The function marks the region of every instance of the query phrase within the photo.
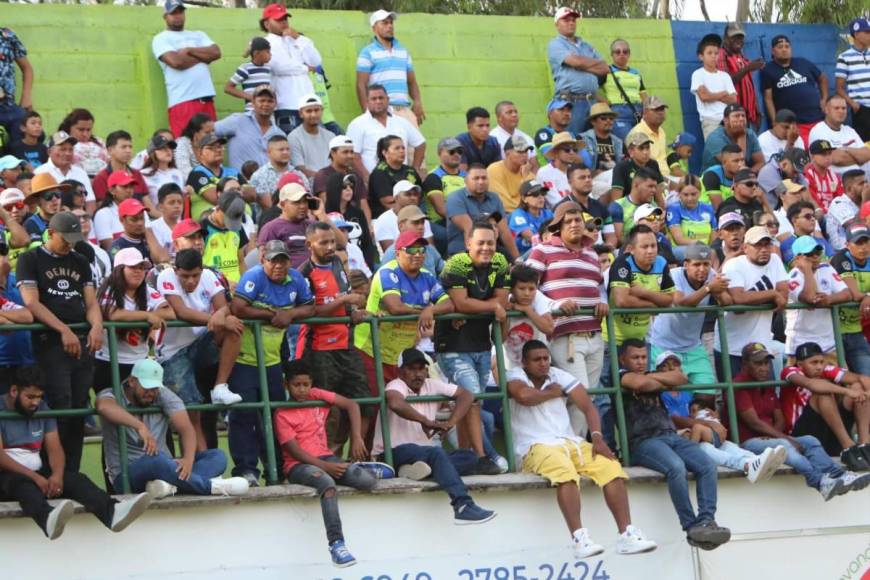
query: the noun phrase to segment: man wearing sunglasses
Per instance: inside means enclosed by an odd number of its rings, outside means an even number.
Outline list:
[[[73,164],[74,152],[74,147],[77,142],[74,138],[64,131],[58,131],[52,135],[48,142],[48,148],[49,160],[34,170],[34,175],[48,174],[58,183],[68,180],[74,180],[84,185],[87,192],[86,199],[86,209],[92,216],[96,209],[96,199],[91,184],[90,178],[81,166]]]
[[[752,224],[756,212],[772,212],[765,195],[759,186],[756,175],[752,170],[744,168],[737,172],[734,178],[732,189],[733,196],[722,202],[717,209],[717,217],[730,212],[739,212],[744,218],[744,223]]]
[[[60,211],[62,191],[69,189],[70,185],[59,184],[51,174],[41,173],[34,176],[31,187],[31,191],[25,200],[25,204],[35,200],[38,210],[25,220],[24,225],[32,244],[40,244],[46,241],[48,224],[54,215]]]
[[[821,234],[816,217],[816,210],[812,203],[805,201],[800,201],[790,206],[787,212],[787,218],[793,227],[793,234],[781,242],[780,248],[783,261],[787,266],[792,266],[791,262],[797,256],[792,246],[798,238],[805,236],[815,239],[823,250],[825,259],[833,256],[834,252],[830,244]]]
[[[12,272],[14,272],[17,265],[18,256],[26,250],[30,243],[29,235],[22,224],[26,211],[25,196],[18,188],[7,188],[0,193],[0,220],[2,224],[0,228],[0,233],[7,248],[7,258]]]

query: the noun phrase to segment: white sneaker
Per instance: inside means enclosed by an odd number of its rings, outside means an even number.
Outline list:
[[[573,533],[574,546],[573,547],[575,558],[582,559],[594,556],[604,552],[604,547],[595,543],[589,536],[587,528],[580,528]]]
[[[773,448],[774,454],[778,463],[777,469],[785,463],[787,459],[787,450],[785,446],[781,445],[777,445],[777,446]]]
[[[749,469],[747,475],[747,479],[752,483],[768,480],[773,475],[781,463],[777,463],[777,456],[773,448],[767,448],[753,460],[749,464]]]
[[[226,383],[222,383],[214,386],[210,393],[211,399],[213,404],[232,405],[241,402],[243,397],[231,391]]]
[[[66,524],[73,515],[75,510],[73,501],[66,499],[59,501],[48,515],[45,527],[45,533],[49,540],[54,540],[60,536],[63,532]]]
[[[509,465],[507,459],[504,457],[499,455],[494,461],[496,465],[500,468],[502,474],[509,472]]]
[[[619,534],[616,545],[616,552],[624,555],[643,553],[652,551],[657,548],[656,542],[646,539],[642,531],[632,525],[628,525],[623,533]]]
[[[151,496],[147,493],[141,493],[132,498],[119,502],[114,505],[114,512],[110,529],[114,532],[121,532],[146,511],[152,500]]]
[[[870,485],[870,473],[861,473],[861,474],[851,471],[847,471],[837,479],[843,482],[843,488],[841,493],[846,493],[852,491],[859,491]]]
[[[211,495],[236,496],[246,495],[250,487],[247,480],[243,477],[235,477],[225,478],[217,477],[210,480],[211,484]]]
[[[152,480],[147,483],[145,487],[145,492],[149,494],[155,500],[173,496],[177,493],[177,487],[163,480]]]
[[[401,477],[417,481],[427,478],[432,472],[431,467],[423,461],[417,461],[413,463],[403,465],[399,468],[398,473],[399,477]]]
[[[828,474],[823,474],[818,490],[826,502],[838,495],[844,494],[847,490],[841,477],[835,478],[830,477]]]

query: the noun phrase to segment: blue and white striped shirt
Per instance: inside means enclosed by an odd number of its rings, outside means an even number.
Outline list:
[[[407,74],[414,71],[410,53],[395,38],[392,42],[392,48],[386,48],[376,37],[372,43],[363,48],[360,52],[357,60],[356,71],[369,74],[368,85],[379,84],[384,86],[388,95],[390,105],[403,106],[411,106],[411,101],[409,93]]]
[[[257,65],[252,62],[246,62],[239,66],[229,80],[236,86],[241,86],[242,91],[251,94],[255,88],[261,85],[271,85],[272,75],[271,68],[268,64],[262,65]],[[252,102],[246,101],[245,110],[252,110]]]
[[[841,78],[845,79],[847,93],[851,99],[866,107],[870,107],[870,47],[861,52],[851,45],[849,49],[838,55],[835,74],[836,78]]]

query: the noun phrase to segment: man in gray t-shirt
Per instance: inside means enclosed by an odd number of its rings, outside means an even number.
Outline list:
[[[299,113],[302,118],[302,124],[288,134],[288,139],[291,151],[291,165],[298,171],[304,173],[310,180],[321,169],[329,165],[330,142],[336,135],[321,125],[323,108],[320,100],[314,93],[302,97],[299,106]]]
[[[243,478],[220,479],[227,466],[226,455],[219,449],[197,451],[195,431],[180,398],[163,386],[163,368],[154,359],[144,359],[137,362],[123,388],[123,406],[119,404],[111,390],[104,390],[97,397],[96,408],[103,420],[103,442],[105,459],[112,484],[116,491],[122,489],[118,426],[122,426],[127,445],[128,459],[127,469],[131,488],[134,492],[146,491],[157,499],[175,494],[180,488],[182,493],[202,495],[242,495],[247,492],[248,484]],[[172,457],[166,444],[166,437],[170,426],[179,434],[183,457],[176,459]],[[162,411],[133,416],[125,409],[129,407],[157,407]]]

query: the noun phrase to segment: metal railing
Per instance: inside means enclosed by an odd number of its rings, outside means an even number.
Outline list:
[[[605,394],[610,396],[614,406],[618,444],[623,462],[630,465],[630,451],[627,436],[623,392],[620,385],[614,315],[627,314],[701,313],[712,312],[717,316],[724,381],[711,384],[694,384],[673,388],[679,391],[722,390],[728,414],[730,439],[738,444],[738,422],[734,397],[735,389],[778,386],[786,384],[779,380],[734,384],[730,366],[728,342],[724,319],[725,312],[746,312],[772,310],[771,306],[733,306],[723,307],[708,306],[704,307],[638,308],[612,308],[605,321],[612,381],[612,386],[588,389],[590,395]],[[208,404],[187,405],[187,409],[193,411],[259,410],[262,414],[266,451],[265,480],[270,484],[278,481],[277,463],[281,459],[276,455],[272,411],[277,409],[324,406],[324,402],[270,401],[261,328],[267,322],[245,320],[253,333],[258,369],[260,401],[238,403],[231,406]],[[380,324],[416,320],[416,315],[368,317],[363,323],[371,324],[371,339],[378,396],[354,399],[359,405],[378,406],[380,412],[385,461],[392,465],[392,451],[382,365]],[[492,324],[497,368],[498,391],[475,394],[477,400],[498,400],[502,401],[503,435],[508,464],[511,471],[516,469],[512,435],[501,325]],[[103,327],[107,330],[113,392],[117,402],[133,415],[160,412],[160,408],[125,408],[117,356],[117,329],[146,328],[150,326],[143,322],[121,322],[105,321]],[[830,306],[839,365],[846,366],[840,327],[840,308],[858,306],[850,303]],[[119,425],[119,456],[124,493],[130,493],[128,472],[126,428]],[[94,409],[53,409],[45,412],[38,412],[35,416],[56,418],[79,417],[98,414]],[[0,332],[46,330],[42,324],[0,325]],[[323,324],[350,323],[349,317],[300,319],[299,324]],[[449,314],[438,316],[437,320],[488,318],[492,316]],[[407,402],[448,401],[442,396],[407,397]],[[19,413],[1,411],[0,419],[24,419]],[[168,321],[168,327],[189,327],[194,325],[180,321]],[[789,305],[786,309],[810,309],[807,305]],[[88,324],[75,324],[71,328],[86,329]],[[509,317],[522,317],[522,313],[508,312]],[[593,314],[592,309],[583,309],[582,314]]]

